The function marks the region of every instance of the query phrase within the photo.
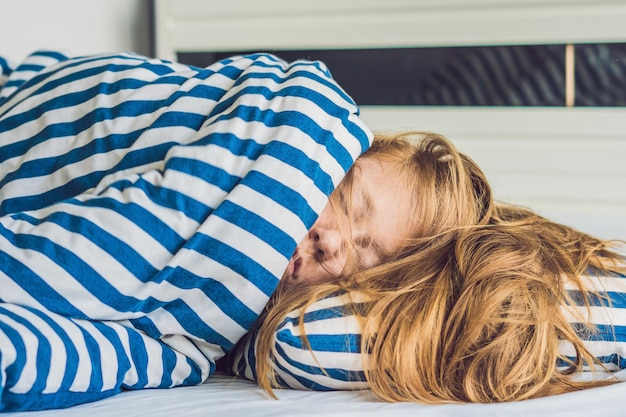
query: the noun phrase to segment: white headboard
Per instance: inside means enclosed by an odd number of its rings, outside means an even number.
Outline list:
[[[286,0],[234,0],[228,1],[198,0],[155,0],[156,55],[160,58],[175,60],[177,52],[206,52],[263,50],[350,49],[447,46],[617,42],[626,42],[626,0],[317,0],[311,3]],[[406,129],[429,130],[444,134],[481,165],[492,183],[497,198],[528,206],[553,219],[603,237],[626,239],[626,108],[466,107],[362,106],[363,120],[375,131]]]

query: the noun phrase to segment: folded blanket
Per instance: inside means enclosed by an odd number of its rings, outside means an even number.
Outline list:
[[[322,63],[299,61],[288,64],[268,54],[233,57],[203,69],[132,55],[72,57],[60,52],[38,52],[16,67],[1,59],[3,79],[0,106],[0,411],[63,407],[112,395],[122,390],[202,383],[214,370],[215,364],[251,327],[275,289],[293,251],[326,204],[328,196],[360,154],[369,146],[371,135],[359,120],[356,106],[331,77]]]

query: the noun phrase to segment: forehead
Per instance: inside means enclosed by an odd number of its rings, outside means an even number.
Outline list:
[[[356,210],[368,205],[367,228],[372,238],[377,239],[386,250],[392,251],[405,239],[409,238],[411,234],[409,223],[411,208],[411,200],[406,175],[392,162],[379,160],[372,158],[362,158],[358,162],[354,175],[353,191],[354,203]]]

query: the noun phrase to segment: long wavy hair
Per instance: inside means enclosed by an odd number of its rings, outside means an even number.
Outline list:
[[[525,399],[610,383],[605,381],[579,382],[573,375],[597,362],[568,321],[562,307],[571,303],[565,284],[573,285],[586,296],[591,296],[580,277],[591,270],[601,274],[624,272],[623,263],[611,244],[547,220],[527,209],[495,203],[486,177],[473,161],[461,153],[444,137],[426,132],[376,137],[372,148],[362,157],[383,159],[397,163],[399,174],[409,178],[407,191],[412,198],[412,238],[379,266],[340,277],[336,282],[279,290],[268,307],[257,341],[257,373],[260,385],[269,392],[277,385],[271,368],[272,340],[275,330],[287,313],[299,308],[302,314],[311,303],[339,290],[368,297],[366,311],[355,312],[361,318],[363,363],[368,384],[376,395],[385,401],[450,402],[495,402]],[[561,357],[557,346],[564,341],[570,343],[577,355],[574,361]],[[559,358],[567,363],[567,367],[557,367]]]

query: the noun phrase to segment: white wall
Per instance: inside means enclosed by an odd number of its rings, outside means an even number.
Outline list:
[[[150,0],[0,0],[0,55],[17,62],[36,49],[65,49],[77,54],[130,51],[147,55],[151,55],[150,28]]]

